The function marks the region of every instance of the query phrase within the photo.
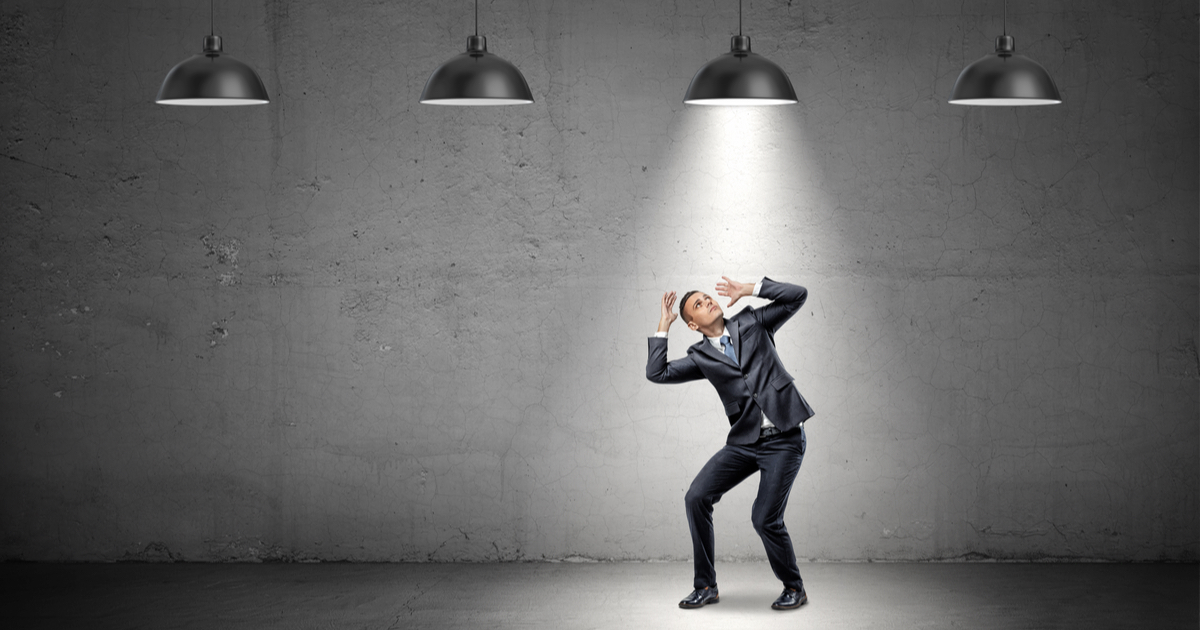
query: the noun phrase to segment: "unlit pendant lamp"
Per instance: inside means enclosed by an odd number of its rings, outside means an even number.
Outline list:
[[[215,35],[215,8],[210,0],[210,35],[204,38],[202,52],[179,63],[169,71],[161,86],[156,99],[157,104],[168,105],[219,106],[265,104],[270,101],[265,86],[252,68],[222,52],[222,39]]]
[[[468,37],[467,51],[452,58],[434,70],[427,82],[420,98],[420,103],[438,105],[483,106],[527,104],[534,102],[531,91],[523,75],[513,64],[494,54],[487,52],[486,38],[478,34],[478,0],[475,1],[475,34]]]
[[[1007,35],[1006,28],[1007,3],[1005,1],[1004,16],[1004,33],[996,39],[996,53],[985,56],[966,67],[958,77],[949,103],[961,105],[996,106],[1058,105],[1062,100],[1056,85],[1042,66],[1028,57],[1016,54],[1014,38]]]
[[[684,103],[698,105],[720,105],[731,106],[796,104],[798,99],[788,76],[777,64],[751,51],[750,37],[742,35],[742,4],[739,0],[739,35],[731,37],[731,51],[710,61],[700,68],[691,81],[684,98]]]

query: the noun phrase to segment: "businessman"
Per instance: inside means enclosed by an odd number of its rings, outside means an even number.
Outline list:
[[[690,330],[702,333],[704,338],[688,348],[685,358],[667,361],[667,333],[677,317],[673,310],[675,291],[663,294],[658,332],[650,338],[646,375],[651,382],[671,384],[706,379],[716,388],[731,426],[725,445],[701,468],[684,497],[694,552],[694,591],[678,604],[683,608],[696,608],[719,602],[714,562],[713,506],[723,495],[755,472],[760,472],[758,492],[752,508],[752,522],[763,543],[772,569],[785,588],[772,607],[777,610],[796,609],[808,601],[783,517],[790,491],[806,451],[805,421],[815,414],[796,388],[791,375],[785,370],[775,349],[774,336],[777,329],[800,309],[808,296],[805,287],[764,279],[756,284],[739,283],[724,277],[716,286],[718,295],[730,298],[727,308],[750,295],[772,301],[762,308],[748,307],[727,320],[717,301],[701,291],[686,292],[679,304],[679,313]]]

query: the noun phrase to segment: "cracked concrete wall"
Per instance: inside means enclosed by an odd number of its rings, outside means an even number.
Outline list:
[[[478,20],[491,49],[524,71],[537,103],[513,108],[436,108],[416,103],[429,72],[463,48],[472,27],[469,2],[218,2],[217,28],[228,52],[259,70],[274,101],[256,108],[163,108],[151,102],[164,75],[207,35],[207,2],[6,0],[0,4],[0,127],[3,137],[0,404],[0,556],[28,560],[488,560],[690,558],[682,493],[728,430],[714,391],[705,383],[659,387],[644,380],[645,350],[663,290],[711,289],[722,274],[749,281],[766,275],[808,286],[809,303],[777,336],[779,352],[817,413],[786,518],[802,559],[1080,558],[1197,560],[1199,532],[1197,3],[1011,1],[1007,32],[1054,76],[1067,102],[1052,108],[965,109],[945,103],[960,69],[993,49],[1001,3],[751,0],[744,23],[755,50],[785,67],[802,98],[797,107],[729,111],[682,106],[681,97],[695,69],[727,49],[737,21],[735,2],[484,0]],[[718,553],[725,558],[763,557],[748,518],[755,485],[748,481],[717,505]],[[696,339],[678,324],[669,339],[673,359]]]

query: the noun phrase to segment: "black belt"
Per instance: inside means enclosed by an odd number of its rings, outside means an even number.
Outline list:
[[[778,428],[774,426],[769,427],[762,427],[760,430],[760,435],[759,442],[766,442],[775,439],[784,433]]]

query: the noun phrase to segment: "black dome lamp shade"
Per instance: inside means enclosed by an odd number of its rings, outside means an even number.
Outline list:
[[[476,30],[474,35],[468,37],[467,51],[450,59],[435,69],[428,80],[420,98],[420,103],[438,105],[481,106],[528,104],[533,102],[531,91],[522,73],[510,62],[487,51],[486,38],[478,34],[478,0],[476,0],[475,7]]]
[[[215,29],[210,29],[210,35],[204,38],[202,52],[179,63],[170,70],[164,80],[157,95],[156,102],[163,105],[219,106],[265,104],[270,101],[265,86],[253,69],[223,52],[221,38],[213,33]],[[212,25],[213,5],[210,1],[210,28]]]
[[[1005,1],[1004,33],[996,39],[996,54],[987,55],[967,66],[958,77],[949,103],[960,105],[999,106],[1023,106],[1060,104],[1062,99],[1054,82],[1042,66],[1028,57],[1016,54],[1014,38],[1006,34],[1006,5]]]
[[[731,51],[710,61],[700,68],[694,76],[684,97],[684,103],[696,105],[722,105],[727,106],[796,104],[798,99],[788,76],[777,64],[751,51],[750,37],[742,35],[742,21],[741,0],[739,0],[739,34],[731,38]]]

